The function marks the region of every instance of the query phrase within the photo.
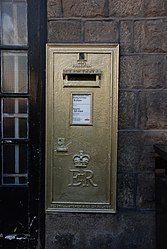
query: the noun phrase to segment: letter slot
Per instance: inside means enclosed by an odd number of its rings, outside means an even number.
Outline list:
[[[94,87],[100,87],[101,73],[102,73],[101,70],[95,69],[67,69],[63,70],[63,73],[64,87],[73,87],[80,86],[80,87],[84,86],[89,87],[87,86]]]

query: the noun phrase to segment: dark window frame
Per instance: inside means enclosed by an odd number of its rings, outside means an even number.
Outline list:
[[[45,109],[45,56],[46,30],[46,9],[47,1],[41,0],[31,1],[33,0],[27,0],[28,6],[28,46],[12,46],[12,51],[13,50],[17,50],[28,51],[28,71],[29,93],[27,94],[0,93],[0,98],[13,97],[28,97],[29,101],[29,139],[22,141],[24,143],[29,142],[29,159],[28,180],[29,184],[27,186],[19,185],[0,185],[0,194],[5,197],[6,196],[14,195],[21,195],[27,194],[28,200],[27,218],[28,218],[26,231],[36,238],[39,248],[44,248],[44,229],[45,231],[44,222],[44,191],[45,187],[44,178],[44,152],[45,142],[44,129],[45,125],[44,121]],[[0,50],[9,50],[11,46],[4,46],[0,45]],[[16,144],[21,141],[14,139]],[[7,143],[3,141],[1,140],[1,143]]]
[[[3,92],[1,88],[1,83],[0,86],[0,107],[1,119],[1,123],[0,142],[1,146],[3,146],[3,144],[11,144],[13,145],[25,143],[29,144],[29,137],[28,137],[24,139],[11,138],[7,138],[3,137],[2,130],[3,123],[2,122],[2,112],[3,114],[2,105],[3,99],[8,98],[27,98],[28,102],[29,100],[29,95],[30,97],[29,90],[29,78],[27,74],[28,80],[27,84],[28,84],[27,92],[25,93]],[[9,45],[1,44],[0,42],[0,70],[1,68],[2,70],[1,63],[1,51],[4,52],[9,52],[11,51],[12,53],[17,51],[20,52],[26,52],[28,56],[28,51],[29,47],[27,43],[27,45],[12,45],[14,44]],[[3,174],[2,169],[3,165],[1,165],[0,170],[0,187],[20,187],[24,186],[24,187],[28,186],[28,180],[27,178],[27,183],[22,185],[18,184],[3,184],[2,182]],[[2,163],[2,148],[1,150],[1,157],[0,159]],[[0,71],[0,80],[2,75],[1,76],[1,69]],[[0,6],[2,4],[1,0],[0,2]],[[0,16],[0,23],[1,21],[1,14]],[[28,27],[28,21],[27,23],[27,29]],[[29,117],[27,121],[28,123],[29,121]],[[27,13],[28,11],[28,6],[27,8]],[[29,60],[30,59],[27,58],[28,61]],[[29,65],[29,61],[28,62]]]

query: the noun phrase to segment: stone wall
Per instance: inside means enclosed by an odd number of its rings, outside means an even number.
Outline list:
[[[154,192],[155,188],[154,179],[154,157],[153,144],[160,142],[167,142],[167,66],[167,0],[53,0],[48,0],[48,42],[55,43],[120,43],[120,66],[119,89],[119,130],[118,153],[118,186],[117,203],[118,209],[117,214],[63,214],[47,215],[46,220],[46,249],[55,249],[110,249],[155,249],[155,203]]]

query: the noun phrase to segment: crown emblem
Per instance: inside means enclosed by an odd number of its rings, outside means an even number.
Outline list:
[[[88,154],[84,154],[82,150],[80,150],[79,154],[75,154],[73,157],[73,160],[75,167],[83,167],[83,168],[87,167],[88,162],[89,164],[90,156]]]

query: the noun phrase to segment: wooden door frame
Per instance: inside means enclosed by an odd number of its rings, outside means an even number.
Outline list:
[[[44,224],[45,224],[44,200],[45,178],[45,167],[44,163],[45,159],[44,157],[45,145],[45,110],[45,53],[46,35],[47,31],[46,27],[47,21],[46,14],[46,10],[47,0],[28,0],[29,7],[28,11],[29,27],[29,61],[30,69],[29,67],[30,77],[30,129],[30,157],[31,159],[29,167],[29,180],[30,184],[29,191],[29,204],[30,222],[36,222],[34,229],[38,229],[38,239],[37,248],[44,248],[45,228]]]

